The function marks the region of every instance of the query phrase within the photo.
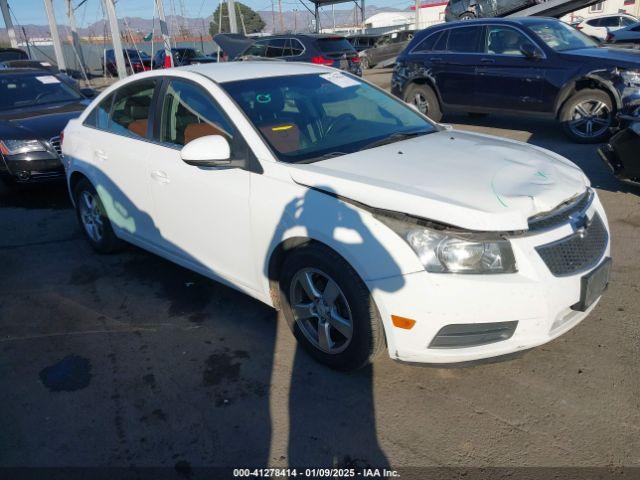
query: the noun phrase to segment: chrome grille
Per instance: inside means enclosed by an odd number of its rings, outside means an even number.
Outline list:
[[[536,215],[528,219],[529,232],[534,231],[538,232],[544,230],[549,230],[565,224],[569,222],[571,216],[578,215],[586,211],[592,203],[594,195],[592,189],[587,189],[584,193],[565,202],[551,211]]]
[[[582,272],[596,265],[604,254],[608,241],[608,233],[604,224],[599,215],[595,213],[589,226],[573,234],[548,244],[536,247],[536,250],[554,276],[568,276]]]
[[[57,137],[52,137],[49,141],[49,143],[54,150],[60,158],[62,158],[61,141],[60,136],[55,136]]]

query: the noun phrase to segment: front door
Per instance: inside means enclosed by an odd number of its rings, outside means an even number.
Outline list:
[[[231,145],[232,156],[238,156],[240,136],[217,103],[203,86],[184,79],[173,78],[168,80],[157,114],[154,137],[157,141],[150,147],[150,182],[164,250],[199,270],[252,288],[256,287],[257,280],[256,269],[251,257],[251,237],[249,204],[251,173],[240,168],[190,166],[181,160],[180,151],[184,145],[197,138],[207,135],[223,135]]]
[[[521,31],[508,26],[489,25],[486,30],[483,53],[479,58],[476,87],[478,106],[490,109],[533,111],[543,111],[545,107],[543,103],[543,91],[545,80],[543,67],[545,59],[532,59],[525,56],[521,51],[521,46],[526,43],[536,44]]]

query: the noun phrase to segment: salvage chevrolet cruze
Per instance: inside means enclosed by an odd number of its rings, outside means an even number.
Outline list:
[[[447,363],[468,361],[520,351],[548,342],[578,324],[594,307],[607,285],[610,266],[609,233],[605,212],[583,172],[568,160],[541,148],[473,133],[459,132],[434,123],[413,108],[353,75],[313,64],[244,62],[202,65],[143,73],[121,81],[102,93],[78,119],[70,121],[64,132],[63,151],[70,190],[84,234],[97,252],[112,252],[128,241],[280,309],[299,342],[316,359],[336,369],[355,369],[367,363],[386,346],[391,358],[414,362]]]

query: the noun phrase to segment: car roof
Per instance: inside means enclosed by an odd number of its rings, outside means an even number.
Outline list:
[[[262,61],[245,61],[241,62],[230,62],[214,63],[191,65],[177,68],[180,70],[187,70],[202,75],[220,83],[259,78],[266,78],[280,76],[287,76],[335,72],[337,70],[319,65],[300,62]]]
[[[614,17],[629,17],[636,18],[632,15],[627,13],[619,12],[615,12],[617,13],[603,14],[583,19],[583,23],[584,22],[596,19]]]
[[[28,67],[23,68],[12,68],[0,69],[0,75],[15,74],[23,74],[32,73],[36,74],[39,73],[49,75],[56,75],[49,70],[42,68]]]

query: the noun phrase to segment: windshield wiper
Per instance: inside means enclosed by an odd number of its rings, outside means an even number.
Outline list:
[[[367,149],[376,147],[388,144],[393,143],[415,137],[424,135],[432,132],[429,130],[419,130],[421,131],[403,132],[399,132],[392,134],[388,136],[365,145],[362,149]]]
[[[347,153],[338,151],[335,151],[318,156],[298,161],[298,162],[295,163],[312,163],[314,162],[328,159],[345,155],[347,155]]]

